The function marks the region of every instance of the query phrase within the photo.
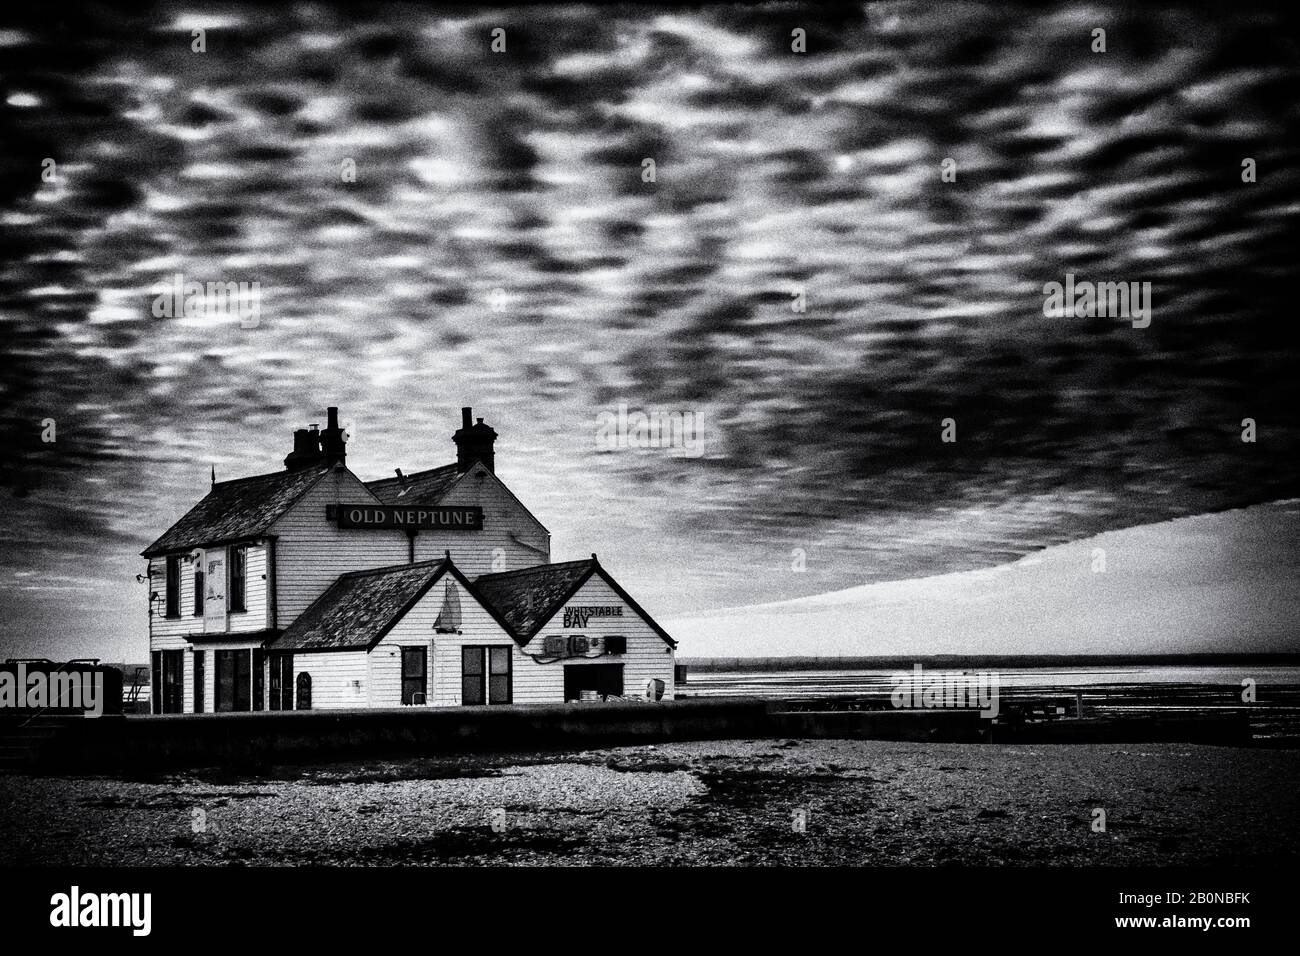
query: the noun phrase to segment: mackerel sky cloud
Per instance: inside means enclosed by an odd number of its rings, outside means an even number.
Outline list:
[[[1162,519],[1297,496],[1299,385],[1293,328],[1300,192],[1297,22],[1293,14],[1188,6],[1060,9],[884,3],[832,12],[815,6],[426,9],[264,11],[253,5],[175,6],[19,22],[0,31],[0,308],[5,459],[0,468],[0,646],[31,653],[57,630],[69,653],[141,660],[146,650],[140,550],[206,492],[209,480],[278,470],[296,429],[337,404],[352,433],[347,463],[366,480],[448,463],[462,404],[498,429],[497,471],[552,531],[555,560],[598,554],[657,616],[795,598],[863,584],[990,567],[1067,540]],[[597,421],[623,404],[700,414],[706,441],[700,457],[596,446]],[[153,318],[151,291],[176,276],[260,284],[258,325]],[[1070,274],[1087,281],[1151,282],[1150,327],[1108,317],[1045,317],[1043,287]],[[807,54],[791,53],[792,29],[807,30]],[[942,419],[955,419],[958,441],[939,441]],[[194,27],[206,28],[206,53],[191,52]],[[1243,418],[1256,420],[1257,442],[1241,442]],[[506,29],[507,52],[490,51],[495,27]],[[1106,53],[1091,51],[1093,29],[1106,29]],[[956,182],[941,181],[943,159],[956,160]],[[41,181],[44,159],[56,160],[56,183]],[[791,573],[793,550],[806,552],[807,571]],[[45,420],[57,422],[57,442],[40,441]],[[1256,161],[1256,182],[1242,182],[1243,159]]]

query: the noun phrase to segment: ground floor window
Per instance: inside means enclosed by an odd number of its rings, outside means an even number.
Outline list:
[[[308,710],[312,709],[312,679],[310,673],[303,672],[298,675],[296,684],[297,704],[297,709],[302,710]]]
[[[253,676],[252,705],[253,711],[261,711],[265,709],[265,676],[266,672],[265,663],[265,651],[261,648],[254,648],[252,652],[252,670]]]
[[[573,664],[564,666],[564,679],[565,701],[582,699],[584,690],[603,698],[610,696],[621,696],[624,692],[623,664]]]
[[[289,654],[270,654],[269,659],[269,710],[293,710],[293,656]]]
[[[401,652],[401,704],[406,705],[422,705],[427,703],[427,649],[423,647],[402,647]]]
[[[184,651],[180,650],[152,651],[151,658],[152,669],[151,678],[151,711],[156,714],[183,713],[183,685]]]
[[[194,713],[203,713],[205,706],[205,662],[206,652],[202,649],[194,651],[194,664],[193,668],[194,682]]]
[[[462,705],[509,704],[512,699],[512,681],[511,648],[507,646],[462,647]]]
[[[219,650],[215,652],[215,708],[216,712],[251,711],[253,691],[252,680],[252,650]]]

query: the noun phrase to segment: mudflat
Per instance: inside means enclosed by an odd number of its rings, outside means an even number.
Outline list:
[[[1043,864],[1069,866],[1286,864],[1300,859],[1300,750],[1182,745],[974,745],[821,740],[762,740],[679,743],[562,753],[467,755],[152,775],[135,778],[0,776],[0,863],[11,865],[295,865],[954,865]]]

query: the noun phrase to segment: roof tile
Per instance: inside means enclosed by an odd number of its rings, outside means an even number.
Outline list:
[[[393,477],[366,482],[366,487],[386,505],[407,504],[436,504],[460,475],[459,467],[454,463],[445,466],[407,475],[402,478]]]
[[[216,483],[205,497],[142,553],[147,557],[256,536],[265,533],[314,482],[328,471],[328,466],[292,471],[285,471]]]
[[[275,651],[304,651],[368,649],[382,638],[396,621],[422,593],[440,577],[447,563],[443,559],[348,573],[341,576],[294,621],[269,648]]]
[[[540,565],[513,571],[482,575],[474,579],[474,587],[479,594],[511,628],[519,640],[526,642],[546,623],[592,572],[597,565],[593,559]]]

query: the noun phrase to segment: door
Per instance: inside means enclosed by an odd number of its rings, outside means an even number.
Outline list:
[[[271,710],[293,710],[293,675],[292,670],[293,658],[291,654],[270,654],[269,659],[270,682],[269,705]]]
[[[218,712],[239,712],[252,710],[252,683],[251,650],[217,650],[215,654],[215,679],[216,687],[214,705],[214,710]]]
[[[199,649],[194,652],[194,665],[193,669],[194,677],[194,713],[203,713],[205,708],[205,661],[206,651]]]
[[[422,705],[427,703],[427,649],[423,647],[402,647],[401,700],[402,705]]]
[[[255,648],[251,651],[252,663],[252,710],[259,711],[264,710],[266,697],[265,686],[265,651],[261,648]]]
[[[183,685],[184,651],[180,650],[152,651],[151,700],[151,711],[156,714],[182,713],[183,704]]]
[[[183,686],[184,650],[167,650],[154,653],[159,657],[159,664],[155,669],[159,676],[159,683],[153,691],[157,693],[158,709],[154,712],[168,714],[178,714],[183,712]]]

